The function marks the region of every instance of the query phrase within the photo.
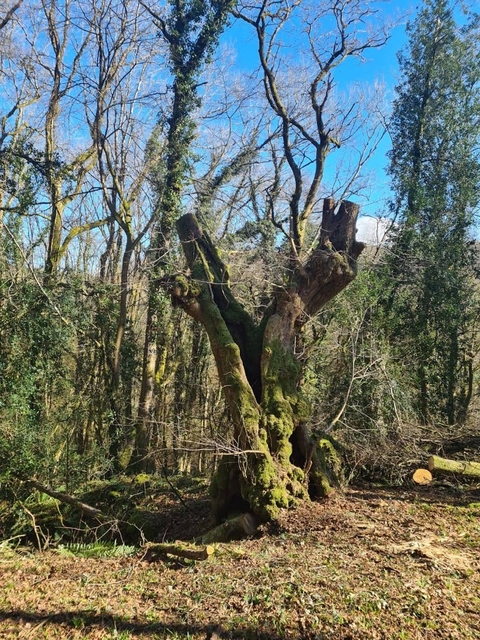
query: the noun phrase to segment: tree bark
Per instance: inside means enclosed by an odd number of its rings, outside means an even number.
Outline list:
[[[62,492],[58,492],[53,490],[39,482],[33,479],[29,479],[25,482],[39,491],[64,503],[72,506],[88,516],[103,522],[113,520],[112,518],[106,515],[98,509],[80,501],[77,499],[69,495]]]
[[[214,547],[209,544],[198,548],[194,548],[183,543],[177,543],[172,544],[166,543],[148,543],[145,547],[145,553],[142,559],[152,562],[156,560],[160,557],[167,558],[171,556],[178,558],[200,561],[206,560],[214,554]]]
[[[331,478],[324,467],[334,461],[332,441],[311,441],[308,432],[309,406],[301,394],[303,367],[298,352],[303,325],[356,277],[356,261],[364,246],[354,240],[358,206],[346,201],[337,208],[333,200],[326,200],[324,205],[322,231],[319,244],[307,262],[294,266],[289,286],[275,288],[271,303],[262,321],[257,324],[233,295],[229,282],[228,269],[208,235],[201,230],[194,215],[188,214],[178,219],[177,228],[190,272],[170,278],[165,283],[174,302],[205,327],[215,359],[221,385],[232,417],[235,446],[232,455],[223,459],[213,480],[211,490],[215,514],[220,521],[233,512],[250,511],[263,521],[275,518],[281,508],[292,506],[299,499],[308,497],[309,489],[315,487],[311,494],[317,497],[331,492]]]
[[[476,477],[480,477],[480,463],[478,462],[456,461],[445,459],[438,456],[430,456],[428,463],[428,467],[429,471],[437,471],[445,473],[456,473],[462,475],[467,475]]]
[[[229,519],[208,532],[201,537],[202,544],[210,544],[220,542],[227,542],[236,538],[243,538],[246,536],[251,536],[257,531],[257,525],[254,516],[248,512],[243,514]]]

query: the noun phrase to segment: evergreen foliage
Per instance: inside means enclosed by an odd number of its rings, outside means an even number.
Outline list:
[[[417,394],[416,408],[419,418],[426,422],[464,422],[471,397],[472,382],[471,354],[474,348],[473,322],[478,309],[475,283],[477,259],[474,240],[474,218],[480,199],[480,166],[478,152],[480,125],[480,66],[479,49],[472,24],[460,29],[454,21],[453,4],[445,0],[427,0],[415,21],[408,25],[409,44],[405,53],[400,54],[401,82],[398,87],[391,124],[392,146],[390,170],[395,197],[393,204],[396,215],[396,227],[392,233],[384,275],[386,294],[384,301],[395,357],[399,359]]]

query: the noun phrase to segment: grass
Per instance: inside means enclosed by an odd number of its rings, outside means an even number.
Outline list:
[[[453,495],[445,490],[423,487],[417,490],[387,489],[353,489],[326,502],[304,505],[289,513],[251,539],[217,546],[214,556],[204,562],[178,561],[147,563],[140,552],[132,557],[67,555],[51,550],[35,554],[28,548],[15,548],[16,541],[0,544],[0,638],[76,639],[139,638],[143,640],[268,639],[376,639],[395,640],[480,639],[480,507],[473,491]],[[185,530],[194,506],[206,498],[197,492],[182,505]],[[158,531],[160,540],[166,531]]]

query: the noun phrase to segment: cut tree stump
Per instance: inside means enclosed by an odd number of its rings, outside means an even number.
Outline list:
[[[445,473],[454,473],[476,477],[480,477],[480,462],[455,461],[442,458],[438,456],[430,456],[428,463],[428,467],[429,471],[437,471]]]
[[[414,473],[412,478],[415,483],[419,485],[423,485],[430,484],[433,478],[432,474],[429,470],[425,469],[419,468]]]

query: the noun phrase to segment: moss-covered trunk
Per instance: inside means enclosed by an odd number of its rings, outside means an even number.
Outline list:
[[[358,208],[350,203],[342,203],[338,210],[333,201],[327,200],[324,207],[323,230],[318,247],[306,264],[295,266],[290,284],[272,291],[272,302],[262,321],[257,325],[231,292],[227,268],[207,234],[200,229],[195,216],[188,214],[179,219],[177,227],[191,273],[170,278],[167,284],[173,301],[205,327],[215,359],[220,379],[233,422],[234,436],[230,453],[222,460],[212,484],[213,505],[218,520],[233,512],[250,510],[263,521],[277,517],[279,509],[292,506],[298,499],[329,494],[331,490],[330,482],[336,465],[333,444],[328,440],[314,441],[308,432],[309,407],[302,396],[301,387],[303,368],[296,352],[304,325],[327,302],[344,288],[356,276],[356,260],[364,246],[355,241],[355,226]]]

